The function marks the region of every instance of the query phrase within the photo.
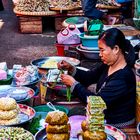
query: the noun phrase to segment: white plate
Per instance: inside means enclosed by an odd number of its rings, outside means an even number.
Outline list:
[[[91,51],[89,50],[93,51],[91,50],[99,51],[99,48],[97,47],[88,47],[80,45],[80,48],[86,50],[88,50]]]

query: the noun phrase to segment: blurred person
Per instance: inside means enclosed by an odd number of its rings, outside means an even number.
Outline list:
[[[96,3],[97,5],[98,0],[81,0],[82,6],[83,12],[84,10],[84,15],[87,17],[92,19],[96,19],[107,20],[107,13],[103,12],[103,11],[96,8]],[[114,5],[119,6],[121,5],[117,3],[116,2],[115,0],[111,0],[112,3],[114,3]]]
[[[0,0],[0,11],[3,11],[4,9],[3,3],[2,0]]]

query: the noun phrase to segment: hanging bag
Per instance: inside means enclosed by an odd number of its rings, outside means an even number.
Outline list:
[[[81,34],[79,30],[76,26],[77,25],[71,24],[69,24],[66,28],[61,30],[57,35],[57,40],[58,44],[79,44],[80,43],[80,39],[79,35]]]

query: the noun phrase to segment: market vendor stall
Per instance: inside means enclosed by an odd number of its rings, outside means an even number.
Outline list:
[[[43,128],[45,124],[43,120],[44,120],[48,112],[53,110],[48,106],[42,104],[46,104],[48,101],[48,100],[44,100],[44,102],[37,102],[42,100],[41,98],[47,97],[49,93],[46,90],[45,93],[46,94],[45,96],[41,96],[42,92],[40,88],[40,92],[38,98],[34,99],[37,101],[33,103],[34,107],[34,110],[33,108],[26,105],[19,104],[20,110],[21,110],[21,114],[19,114],[25,119],[21,119],[21,120],[20,124],[16,124],[16,126],[24,127],[25,128],[30,131],[35,133],[36,131],[35,139],[38,140],[42,140],[46,137],[46,133],[45,128]],[[77,102],[79,103],[73,102],[68,102],[66,98],[66,96],[57,96],[57,100],[59,97],[59,101],[63,101],[63,99],[65,99],[65,103],[61,103],[56,100],[53,101],[54,104],[56,109],[63,111],[68,115],[71,127],[71,136],[70,140],[81,140],[81,136],[79,134],[79,139],[74,137],[78,134],[81,129],[81,123],[85,118],[86,112],[85,107],[86,106],[79,101]],[[107,134],[107,140],[112,140],[115,138],[118,140],[125,140],[127,135],[128,139],[128,140],[132,140],[140,138],[139,137],[137,133],[135,128],[125,129],[121,130],[107,124],[105,126],[105,131]],[[46,72],[53,66],[50,64],[48,64],[47,60],[52,57],[40,59],[31,61],[33,65],[37,65],[39,68],[39,72],[42,74],[46,74]],[[57,59],[56,60],[65,58],[71,62],[76,65],[79,65],[80,61],[73,58],[62,57],[53,57]],[[26,130],[21,130],[24,131],[23,134],[26,131],[26,135],[28,133]],[[25,116],[23,117],[23,114],[27,115],[28,117],[26,118]],[[1,130],[0,132],[1,134],[1,131],[9,131],[5,128],[7,130]],[[58,93],[59,92],[53,91],[56,92],[55,94],[59,94]],[[49,102],[50,100],[51,102],[51,98],[49,98]],[[10,128],[13,129],[15,129],[15,127]],[[29,134],[32,138],[32,136],[29,132]],[[43,80],[42,82],[39,84],[42,84]],[[16,90],[17,92],[19,91],[17,90]],[[45,86],[44,84],[43,87]],[[2,90],[3,92],[3,87]],[[41,106],[36,106],[39,105]],[[35,114],[36,111],[36,116]],[[12,131],[14,130],[9,130]]]

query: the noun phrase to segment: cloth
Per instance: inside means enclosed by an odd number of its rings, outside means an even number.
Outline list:
[[[114,124],[123,123],[131,120],[135,118],[135,112],[136,92],[136,81],[135,76],[131,68],[127,66],[115,72],[109,76],[107,76],[108,69],[107,65],[102,64],[98,67],[92,71],[87,71],[87,72],[77,69],[76,68],[76,73],[74,77],[77,81],[80,81],[80,83],[77,83],[74,88],[73,93],[73,94],[78,96],[82,101],[86,103],[87,99],[87,96],[93,95],[96,96],[101,96],[105,102],[107,106],[107,108],[104,112],[105,114],[105,118],[108,124]],[[97,87],[96,91],[98,94],[92,92],[88,90],[87,89],[88,86],[95,83],[97,83]]]
[[[95,19],[101,19],[104,13],[101,11],[97,9],[96,10],[96,6],[97,0],[81,0],[82,8],[86,17],[92,18]]]

